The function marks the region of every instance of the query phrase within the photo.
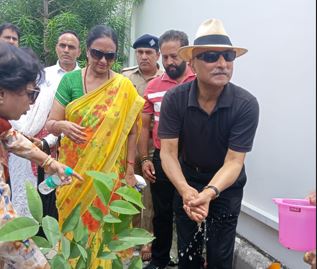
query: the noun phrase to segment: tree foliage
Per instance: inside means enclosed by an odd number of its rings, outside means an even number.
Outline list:
[[[89,29],[98,24],[105,24],[111,26],[118,35],[119,45],[118,59],[116,65],[117,70],[121,67],[122,63],[126,61],[127,57],[125,54],[126,48],[130,46],[129,33],[130,19],[133,6],[138,4],[143,0],[41,0],[0,0],[0,23],[6,22],[10,22],[18,26],[21,31],[21,38],[20,45],[31,47],[47,65],[55,64],[56,60],[55,47],[59,33],[65,30],[74,30],[79,34],[81,41],[82,54],[79,60],[83,65],[85,61],[85,40]]]

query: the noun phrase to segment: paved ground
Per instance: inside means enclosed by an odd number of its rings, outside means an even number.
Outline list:
[[[237,235],[236,239],[234,257],[234,262],[233,269],[267,269],[271,263],[275,261],[274,258],[265,253],[261,250],[251,244],[241,236]],[[171,254],[173,257],[177,257],[176,233],[174,232],[173,244],[172,247]],[[175,266],[173,267],[166,267],[166,269],[176,269],[179,267]],[[285,265],[281,265],[281,268],[288,269]],[[144,267],[146,264],[144,262]]]

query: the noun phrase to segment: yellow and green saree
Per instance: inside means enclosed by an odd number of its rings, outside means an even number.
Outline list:
[[[136,90],[128,79],[117,73],[115,76],[97,89],[73,101],[66,106],[65,110],[66,120],[73,122],[85,127],[87,142],[84,144],[76,144],[65,136],[61,141],[59,161],[68,165],[85,178],[84,183],[74,179],[72,184],[59,189],[57,193],[57,206],[59,214],[59,223],[61,227],[65,220],[76,206],[81,202],[81,214],[83,222],[88,227],[90,238],[95,237],[92,252],[93,266],[89,268],[96,268],[100,266],[103,268],[111,268],[110,264],[96,258],[94,259],[99,247],[100,235],[94,233],[98,230],[98,223],[91,216],[87,209],[92,203],[103,210],[103,205],[96,196],[92,180],[84,174],[87,170],[93,170],[103,172],[113,172],[117,174],[119,180],[125,177],[128,134],[136,121],[138,124],[138,129],[140,132],[141,122],[140,113],[143,107],[144,101],[138,94]]]

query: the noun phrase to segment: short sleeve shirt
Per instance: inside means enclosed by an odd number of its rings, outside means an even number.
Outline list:
[[[181,85],[165,94],[162,104],[158,133],[160,139],[166,139],[179,138],[179,143],[181,158],[188,164],[212,171],[215,173],[221,168],[228,150],[229,149],[239,152],[246,152],[251,151],[259,117],[259,106],[255,97],[247,91],[231,83],[227,84],[219,97],[213,112],[209,116],[205,111],[200,108],[197,98],[197,79],[195,81]]]
[[[153,116],[154,120],[154,124],[152,134],[153,142],[155,148],[160,149],[160,140],[157,133],[159,123],[161,103],[164,96],[166,92],[179,85],[193,80],[195,79],[195,75],[192,71],[190,67],[187,67],[182,82],[177,82],[176,80],[172,79],[165,73],[149,82],[145,90],[144,94],[145,104],[144,103],[143,113]]]
[[[137,90],[140,96],[143,96],[145,88],[147,87],[148,82],[155,78],[160,76],[163,72],[160,68],[158,64],[157,66],[157,71],[155,75],[146,79],[144,77],[142,74],[141,70],[137,66],[123,69],[121,73],[123,75],[130,79],[134,86]]]
[[[82,79],[81,72],[81,70],[76,70],[65,74],[61,80],[56,93],[55,98],[61,105],[65,106],[71,102],[72,101],[84,95]]]

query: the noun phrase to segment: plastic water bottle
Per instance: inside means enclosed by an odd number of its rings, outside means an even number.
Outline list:
[[[43,181],[39,184],[38,189],[41,194],[46,195],[50,193],[60,185],[61,185],[62,181],[61,180],[58,176],[57,174],[54,174],[48,177]],[[69,167],[67,167],[64,172],[67,176],[71,176],[73,174],[73,170]]]
[[[134,187],[137,191],[141,192],[146,186],[147,185],[145,180],[142,176],[135,174],[136,181],[137,181],[135,186]]]

